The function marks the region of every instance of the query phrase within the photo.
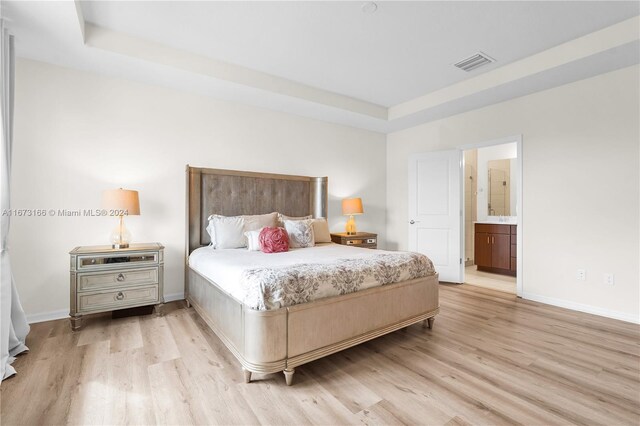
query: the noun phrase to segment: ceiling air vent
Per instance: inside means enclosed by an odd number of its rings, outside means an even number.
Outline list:
[[[495,62],[495,60],[482,52],[479,52],[454,64],[454,66],[458,68],[467,72],[471,71],[475,69],[490,63]]]

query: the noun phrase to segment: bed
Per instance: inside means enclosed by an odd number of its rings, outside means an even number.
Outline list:
[[[327,178],[270,174],[201,168],[187,166],[187,177],[185,283],[185,298],[241,364],[246,382],[251,382],[252,373],[273,373],[283,371],[287,385],[292,385],[295,367],[388,333],[422,321],[424,326],[432,328],[435,315],[439,312],[438,275],[433,271],[413,274],[412,270],[424,269],[424,258],[414,255],[339,246],[331,243],[292,251],[282,256],[269,255],[240,249],[217,251],[208,247],[210,242],[206,229],[208,215],[213,214],[228,216],[264,214],[276,211],[291,216],[327,217]],[[381,263],[400,265],[404,280],[392,283],[377,278],[378,284],[364,285],[356,291],[333,290],[327,284],[325,293],[292,302],[285,297],[265,298],[255,297],[255,292],[241,293],[234,284],[241,275],[248,289],[264,286],[260,280],[254,282],[246,277],[256,277],[256,267],[247,272],[251,265],[258,265],[258,273],[265,268],[283,268],[290,273],[296,265],[309,265],[308,274],[323,274],[332,262],[344,262],[340,265],[348,271],[356,265],[373,276]]]

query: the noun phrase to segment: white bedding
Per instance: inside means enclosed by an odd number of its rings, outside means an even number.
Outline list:
[[[194,270],[215,283],[230,295],[250,308],[263,310],[283,307],[331,296],[434,274],[433,265],[429,259],[420,254],[366,249],[328,243],[308,248],[292,249],[288,252],[267,254],[259,251],[250,251],[243,249],[216,250],[210,247],[202,247],[193,251],[189,258],[189,264]]]

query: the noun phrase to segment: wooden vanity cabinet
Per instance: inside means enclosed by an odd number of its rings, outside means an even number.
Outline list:
[[[479,271],[483,271],[516,276],[516,238],[517,230],[516,225],[502,224],[475,224],[475,251],[474,255],[475,263]]]

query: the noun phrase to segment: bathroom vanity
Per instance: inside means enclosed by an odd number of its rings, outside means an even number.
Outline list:
[[[507,275],[516,276],[517,264],[516,260],[517,246],[517,225],[506,223],[482,222],[475,222],[475,254],[474,259],[477,266],[477,270],[482,271]]]

